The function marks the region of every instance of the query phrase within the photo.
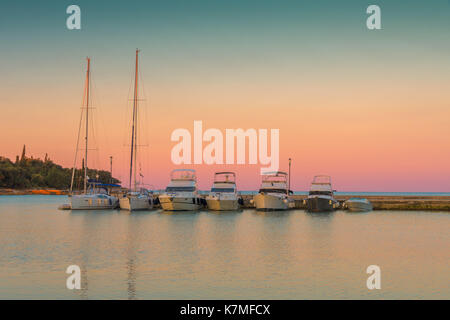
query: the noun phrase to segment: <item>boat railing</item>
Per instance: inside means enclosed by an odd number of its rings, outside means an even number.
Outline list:
[[[192,169],[176,169],[171,172],[171,180],[174,181],[196,181],[196,171]]]
[[[331,186],[331,177],[326,175],[315,175],[313,179],[312,184],[330,184]]]
[[[214,176],[214,183],[231,183],[235,184],[236,178],[236,176],[234,172],[216,172]]]

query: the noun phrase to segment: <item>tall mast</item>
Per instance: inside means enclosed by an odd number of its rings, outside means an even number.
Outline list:
[[[135,83],[134,102],[136,110],[135,117],[135,143],[134,164],[134,186],[135,192],[137,189],[137,157],[138,135],[138,115],[139,111],[138,104],[138,55],[139,51],[140,50],[136,49],[136,57],[135,78]]]
[[[87,189],[87,176],[88,144],[88,124],[89,110],[90,84],[89,82],[90,78],[90,59],[88,56],[87,61],[86,83],[86,121],[85,125],[86,129],[85,136],[85,148],[84,169],[84,192],[86,195]]]
[[[132,179],[134,179],[134,189],[135,191],[137,186],[136,183],[136,165],[137,143],[137,124],[138,102],[138,54],[140,50],[136,49],[136,53],[135,76],[135,83],[133,103],[132,129],[131,146],[130,172],[129,185],[131,190],[132,186]],[[133,162],[134,164],[134,176],[133,173]]]

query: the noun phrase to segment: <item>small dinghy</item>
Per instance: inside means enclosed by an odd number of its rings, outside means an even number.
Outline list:
[[[58,209],[61,210],[71,210],[71,205],[69,204],[63,204],[59,206]]]
[[[372,205],[369,200],[368,200],[364,198],[350,198],[345,202],[345,206],[349,211],[354,212],[365,212],[370,211],[373,209]]]

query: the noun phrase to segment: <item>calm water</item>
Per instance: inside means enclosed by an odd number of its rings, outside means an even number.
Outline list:
[[[0,299],[102,299],[106,298],[123,299],[223,299],[318,299],[359,298],[450,299],[450,213],[378,211],[362,214],[351,214],[341,211],[330,214],[308,214],[301,210],[279,213],[259,213],[253,210],[218,214],[209,212],[168,214],[160,211],[132,214],[116,211],[81,212],[61,211],[56,209],[59,203],[67,202],[66,197],[50,196],[0,196]],[[82,290],[66,290],[66,268],[73,263],[82,268]],[[373,264],[381,267],[381,290],[369,291],[366,286],[366,267]]]

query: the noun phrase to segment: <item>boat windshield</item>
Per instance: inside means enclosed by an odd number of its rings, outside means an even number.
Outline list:
[[[332,192],[330,191],[311,191],[310,190],[309,195],[325,195],[332,196]]]
[[[87,193],[90,194],[103,194],[107,195],[108,194],[108,190],[104,187],[100,187],[93,185],[91,186],[90,186]]]
[[[212,187],[211,192],[217,192],[230,193],[234,193],[234,188],[213,188]]]
[[[263,188],[265,189],[260,189],[259,192],[262,193],[281,193],[285,194],[287,193],[286,189],[275,189]]]
[[[179,186],[175,187],[167,187],[165,191],[168,192],[193,192],[195,191],[195,187],[193,186]]]

